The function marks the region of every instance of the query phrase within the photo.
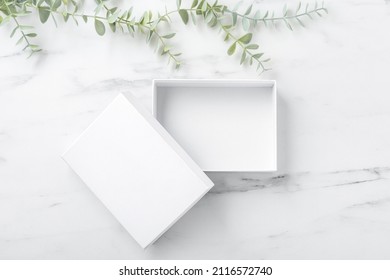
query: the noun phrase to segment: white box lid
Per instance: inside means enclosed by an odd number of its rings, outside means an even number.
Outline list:
[[[139,244],[144,248],[153,243],[198,201],[213,186],[212,182],[146,109],[139,105],[135,98],[131,96],[127,98],[120,94],[82,134],[63,156],[65,160]]]

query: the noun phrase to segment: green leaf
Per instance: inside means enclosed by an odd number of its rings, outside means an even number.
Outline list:
[[[190,12],[190,13],[192,20],[193,24],[196,25],[196,17],[194,13]]]
[[[24,36],[31,37],[35,37],[38,35],[35,33],[29,33]]]
[[[154,31],[152,30],[150,30],[147,36],[146,41],[149,42],[150,42],[151,39],[154,33]]]
[[[245,14],[246,15],[250,14],[250,13],[252,9],[252,5],[250,5],[246,11]]]
[[[58,26],[57,22],[54,16],[53,15],[52,13],[51,16],[56,27],[57,29]]]
[[[129,33],[133,38],[134,36],[134,32],[135,30],[133,26],[129,24],[127,24],[127,26]]]
[[[209,23],[210,27],[215,27],[217,25],[218,21],[214,16],[211,21]]]
[[[119,15],[119,11],[118,11],[114,13],[109,16],[108,19],[107,18],[109,24],[111,24],[115,22],[116,22],[117,19]]]
[[[300,1],[296,10],[296,13],[298,13],[301,8],[301,3]]]
[[[101,3],[99,3],[95,9],[95,15],[99,14],[103,7],[103,3],[104,4],[102,1]]]
[[[240,62],[240,66],[241,65],[245,62],[246,57],[246,53],[247,52],[243,51]]]
[[[109,28],[110,26],[111,31],[115,33],[116,31],[116,24],[114,23],[109,23]]]
[[[254,18],[258,20],[261,19],[261,13],[258,9],[254,15]]]
[[[16,26],[13,30],[10,35],[10,38],[12,38],[17,30],[18,28],[18,26]]]
[[[196,13],[197,15],[201,15],[202,13],[202,11],[201,10],[205,1],[206,0],[201,0],[198,5],[197,8]]]
[[[241,4],[242,4],[242,1],[239,1],[234,7],[232,10],[234,12],[236,12]]]
[[[177,8],[180,9],[181,3],[182,1],[181,0],[177,0]]]
[[[289,22],[285,19],[283,19],[284,22],[287,27],[292,31],[293,29]]]
[[[207,1],[204,1],[202,7],[201,6],[201,11],[204,12],[207,10],[207,3],[208,5]]]
[[[198,0],[194,0],[191,6],[191,9],[197,6],[198,4]]]
[[[162,38],[169,39],[174,37],[176,33],[172,33],[170,34],[169,34],[162,36]]]
[[[131,7],[128,11],[127,19],[129,19],[131,16],[133,11],[133,7]]]
[[[188,12],[185,10],[181,9],[180,11],[179,9],[179,14],[181,18],[185,25],[186,24],[188,23],[189,16],[188,18]]]
[[[122,13],[121,18],[122,18],[126,20],[128,17],[127,18],[128,14],[128,11],[126,10]]]
[[[33,26],[21,25],[19,25],[19,29],[23,30],[23,31],[31,29],[33,29]]]
[[[47,21],[50,15],[50,14],[49,10],[42,8],[37,9],[39,10],[39,17],[41,22],[44,23]]]
[[[121,24],[117,24],[117,28],[118,26],[123,34],[124,33],[124,29],[122,25]]]
[[[214,16],[213,12],[209,11],[206,16],[204,20],[207,24],[208,23],[212,20]]]
[[[242,26],[245,31],[248,31],[250,27],[250,23],[249,19],[244,17],[243,19],[242,17]]]
[[[232,14],[232,24],[235,25],[236,25],[237,21],[237,14],[238,13],[234,12]]]
[[[30,44],[30,49],[32,49],[34,51],[40,51],[40,49],[38,45]]]
[[[3,21],[3,18],[0,14],[0,25]]]
[[[95,29],[98,34],[98,35],[103,36],[105,33],[105,26],[100,20],[96,19],[95,20],[95,24],[94,22]]]
[[[247,44],[251,41],[252,37],[252,33],[247,33],[247,34],[243,36],[240,38],[239,37],[239,41],[245,44]]]
[[[55,0],[52,6],[52,8],[55,12],[61,5],[61,0]]]
[[[259,58],[264,55],[264,53],[259,53],[252,56],[252,57],[256,59],[260,59]]]
[[[88,21],[88,17],[84,15],[82,17],[85,23],[89,22]]]
[[[227,52],[229,56],[233,55],[236,49],[236,42],[232,44],[229,48]]]
[[[64,12],[63,15],[64,21],[67,22],[69,18],[69,14],[66,12]]]
[[[296,19],[301,26],[304,27],[305,27],[304,23],[298,18],[296,18]]]
[[[78,22],[74,15],[72,15],[72,17],[76,25],[78,26]]]
[[[165,55],[166,54],[170,51],[170,47],[166,46],[165,45],[162,49],[161,55]]]
[[[258,49],[259,47],[259,45],[255,44],[249,44],[251,45],[247,45],[246,48],[249,49]]]
[[[19,45],[24,39],[23,35],[22,37],[19,38],[16,44],[17,45]]]

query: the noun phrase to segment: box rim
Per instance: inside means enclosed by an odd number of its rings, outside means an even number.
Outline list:
[[[182,87],[188,86],[188,84],[195,83],[193,84],[199,83],[200,88],[202,84],[205,85],[210,85],[214,84],[217,87],[221,87],[234,85],[241,86],[246,84],[248,88],[249,87],[257,86],[268,87],[272,88],[273,103],[274,117],[274,127],[275,147],[273,152],[275,159],[274,164],[272,168],[259,170],[258,169],[228,170],[215,170],[201,169],[205,172],[214,172],[212,173],[221,172],[260,172],[258,173],[274,172],[278,171],[278,136],[277,132],[278,124],[277,98],[278,100],[277,91],[277,84],[276,80],[267,80],[245,79],[153,79],[152,84],[153,89],[152,92],[152,114],[157,121],[157,107],[158,98],[157,89],[159,86],[163,87],[167,87],[171,84],[179,83]]]

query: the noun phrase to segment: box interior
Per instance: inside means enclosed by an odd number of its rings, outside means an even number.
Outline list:
[[[166,81],[155,81],[153,112],[156,118],[204,171],[276,171],[276,90],[274,81],[221,81],[217,82],[209,81]]]

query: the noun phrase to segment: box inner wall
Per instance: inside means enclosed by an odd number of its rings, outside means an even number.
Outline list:
[[[273,94],[273,87],[225,87],[169,86],[165,85],[157,88],[155,108],[156,118],[204,171],[249,171],[272,170],[276,168],[275,152],[276,148],[276,137],[275,133],[276,123],[275,98]]]

